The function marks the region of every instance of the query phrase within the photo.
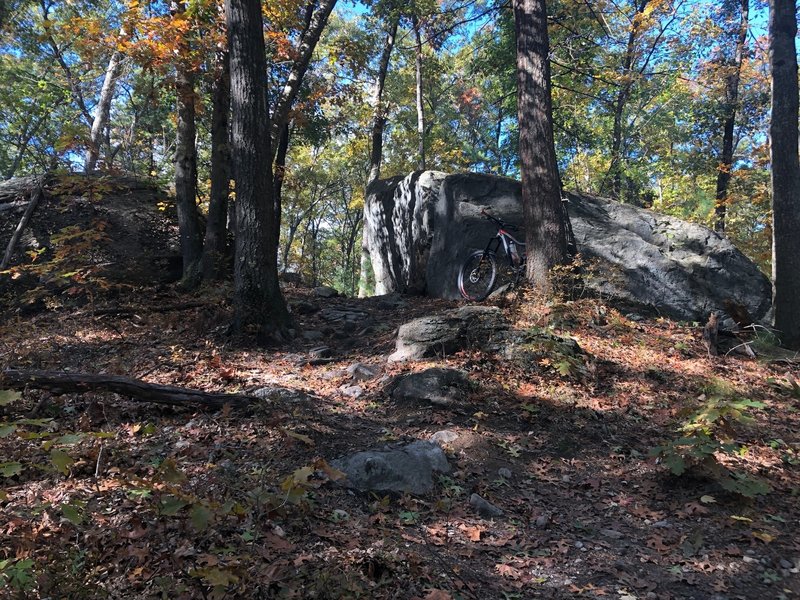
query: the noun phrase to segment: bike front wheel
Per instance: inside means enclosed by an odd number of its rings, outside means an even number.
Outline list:
[[[460,269],[458,279],[459,291],[464,298],[473,301],[480,301],[486,298],[492,290],[497,276],[497,262],[493,253],[482,251],[476,251],[468,257]]]

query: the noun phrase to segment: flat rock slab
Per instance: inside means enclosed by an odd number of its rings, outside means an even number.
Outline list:
[[[427,402],[436,406],[451,407],[460,401],[469,390],[472,384],[464,372],[459,370],[444,368],[433,368],[420,372],[401,375],[388,384],[387,390],[395,400]]]
[[[449,473],[451,469],[444,453],[440,446],[430,442],[419,440],[404,446],[360,452],[331,461],[333,466],[346,474],[345,485],[364,491],[389,491],[422,495],[432,491],[434,483],[433,476],[435,472]]]
[[[453,310],[446,311],[440,314],[420,318],[404,324],[399,328],[395,352],[388,357],[390,362],[421,359],[428,357],[449,355],[466,348],[490,349],[492,340],[500,336],[508,327],[508,322],[498,307],[470,305]]]

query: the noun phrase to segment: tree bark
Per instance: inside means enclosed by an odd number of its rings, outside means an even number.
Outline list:
[[[798,70],[795,39],[797,32],[795,0],[770,0],[769,36],[770,42],[770,64],[772,79],[772,108],[769,134],[772,166],[773,253],[772,260],[774,324],[784,346],[800,350],[800,249],[800,158],[798,154]]]
[[[366,220],[366,200],[370,186],[380,178],[380,171],[382,160],[383,136],[386,120],[385,107],[382,99],[385,83],[398,25],[399,19],[394,18],[391,23],[385,39],[372,96],[373,116],[371,136],[370,169],[365,188],[364,201],[364,220]],[[367,294],[369,261],[369,250],[366,238],[362,235],[358,297],[364,298]]]
[[[228,404],[234,407],[246,406],[256,402],[256,398],[240,394],[211,393],[179,387],[148,383],[138,380],[119,376],[99,374],[52,372],[48,371],[15,369],[11,368],[0,372],[0,386],[7,389],[22,390],[29,388],[47,390],[56,395],[68,393],[83,393],[91,391],[109,392],[129,397],[131,400],[171,405],[199,405],[219,410]]]
[[[9,265],[17,244],[44,193],[41,184],[33,193],[30,201],[22,217],[9,242],[2,260],[0,263],[0,271],[5,270]]]
[[[230,158],[229,131],[230,99],[230,64],[228,50],[225,48],[217,50],[216,73],[212,95],[213,99],[211,131],[211,187],[202,260],[203,279],[207,281],[218,280],[224,278],[227,240],[227,215],[230,190],[230,183],[232,167]]]
[[[723,130],[723,140],[718,170],[715,197],[715,231],[724,234],[728,200],[728,191],[733,163],[734,145],[734,134],[737,111],[739,100],[739,88],[740,78],[749,25],[749,0],[741,0],[739,25],[736,38],[734,56],[731,64],[724,65],[728,71],[725,77],[725,96]]]
[[[277,262],[277,242],[275,238],[271,140],[271,125],[263,79],[266,67],[261,8],[259,0],[226,0],[226,13],[229,39],[232,109],[232,154],[236,187],[236,233],[234,279],[234,331],[240,333],[252,331],[261,343],[283,338],[291,321],[278,283]]]
[[[548,59],[549,43],[545,0],[513,0],[516,32],[519,134],[522,189],[522,197],[528,255],[527,262],[527,277],[542,295],[549,296],[552,290],[550,271],[554,266],[565,262],[567,258],[565,226],[562,213],[560,184],[553,136],[550,68]]]
[[[625,111],[633,85],[633,66],[636,54],[636,46],[640,24],[639,15],[643,14],[649,0],[641,0],[636,9],[629,33],[622,68],[622,82],[613,105],[613,123],[610,172],[612,183],[611,196],[616,199],[620,199],[622,194],[623,164],[622,148],[623,140],[623,122]]]
[[[199,273],[198,268],[202,253],[202,246],[196,201],[197,191],[196,119],[196,107],[195,76],[194,69],[190,63],[190,44],[188,40],[183,40],[180,45],[176,73],[177,120],[176,131],[175,169],[174,178],[179,229],[180,244],[183,261],[183,279],[191,284]],[[178,15],[186,9],[180,3]]]
[[[95,170],[100,153],[100,149],[103,139],[105,130],[109,122],[111,105],[113,99],[117,81],[122,70],[124,54],[119,50],[115,50],[111,55],[95,112],[91,128],[89,146],[87,150],[84,165],[84,171],[88,173]],[[124,29],[120,35],[125,34]]]
[[[277,149],[282,129],[288,120],[289,112],[299,89],[317,43],[337,0],[321,0],[302,36],[297,52],[297,57],[293,64],[285,85],[277,101],[271,117],[271,125],[268,131],[271,137],[270,158]]]
[[[423,79],[422,72],[423,58],[421,34],[418,19],[415,14],[412,18],[412,26],[415,36],[415,46],[416,60],[415,65],[416,85],[415,83],[416,93],[417,126],[418,140],[418,169],[422,171],[426,170],[425,137],[425,120],[423,98]]]

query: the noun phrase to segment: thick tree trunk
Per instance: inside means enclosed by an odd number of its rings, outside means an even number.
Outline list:
[[[211,186],[202,262],[203,278],[208,281],[223,279],[226,270],[225,265],[227,234],[227,217],[231,174],[229,118],[230,112],[230,79],[229,56],[227,49],[218,49],[217,56],[216,75],[214,84],[211,132]]]
[[[423,59],[422,44],[420,28],[416,15],[412,16],[412,25],[415,36],[415,46],[416,60],[415,64],[416,84],[416,99],[417,121],[418,145],[418,169],[422,171],[426,170],[425,131],[425,121],[423,97],[423,77],[422,73]]]
[[[770,127],[770,142],[772,169],[773,251],[772,261],[774,294],[773,299],[775,326],[784,345],[794,349],[800,349],[800,254],[800,161],[798,154],[798,70],[795,39],[797,32],[795,0],[770,0],[770,18],[769,22],[770,44],[770,63],[772,78],[772,109]]]
[[[236,232],[234,282],[234,332],[254,332],[261,343],[282,338],[287,331],[290,319],[278,282],[277,263],[277,244],[275,239],[271,142],[270,137],[271,128],[263,77],[266,67],[261,8],[260,0],[226,0],[226,13],[228,29],[231,73],[232,121],[232,154],[236,187]]]
[[[95,112],[91,128],[89,146],[87,150],[84,165],[84,171],[88,173],[95,170],[100,153],[100,149],[109,120],[111,106],[114,95],[117,80],[122,70],[124,54],[119,50],[115,50],[111,55]],[[124,35],[124,30],[120,33]]]
[[[171,405],[198,405],[221,410],[226,404],[235,407],[246,406],[258,401],[255,397],[238,394],[212,393],[178,387],[148,383],[138,380],[114,375],[54,372],[34,370],[6,369],[0,373],[0,387],[17,390],[32,389],[44,389],[54,394],[81,393],[93,391],[116,393],[137,401]]]
[[[385,39],[372,96],[373,114],[370,157],[370,168],[365,190],[364,215],[365,221],[367,206],[366,200],[371,185],[379,179],[382,160],[383,136],[386,120],[385,107],[382,100],[385,83],[398,25],[398,19],[393,19]],[[368,269],[370,268],[369,251],[366,237],[362,235],[358,297],[366,297],[369,283]]]
[[[196,97],[193,67],[189,64],[190,46],[187,40],[181,42],[176,70],[177,123],[176,128],[175,171],[174,178],[179,229],[180,244],[183,261],[183,278],[188,283],[193,283],[199,273],[198,268],[202,253],[202,246],[196,201],[197,189],[196,124]],[[184,11],[181,5],[180,12]]]
[[[545,0],[514,0],[514,6],[517,53],[518,105],[523,208],[528,252],[527,277],[544,296],[551,293],[550,271],[555,265],[565,262],[567,257],[566,235],[562,212],[560,183],[553,136],[550,68],[548,59],[549,45]]]
[[[741,0],[739,25],[737,33],[735,49],[732,64],[725,65],[728,70],[725,77],[725,96],[723,130],[723,139],[718,170],[715,198],[715,231],[724,234],[728,200],[728,191],[733,163],[734,145],[734,133],[739,97],[739,87],[742,64],[747,40],[747,34],[749,26],[749,0]]]

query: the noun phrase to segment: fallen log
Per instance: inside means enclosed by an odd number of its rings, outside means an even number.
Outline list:
[[[149,383],[139,380],[120,376],[99,374],[58,372],[9,368],[0,372],[0,389],[22,390],[28,388],[47,390],[55,395],[70,393],[83,393],[92,391],[109,392],[126,396],[135,401],[172,405],[198,405],[215,409],[230,405],[235,408],[247,406],[259,400],[254,397],[241,394],[212,393],[174,386]]]

